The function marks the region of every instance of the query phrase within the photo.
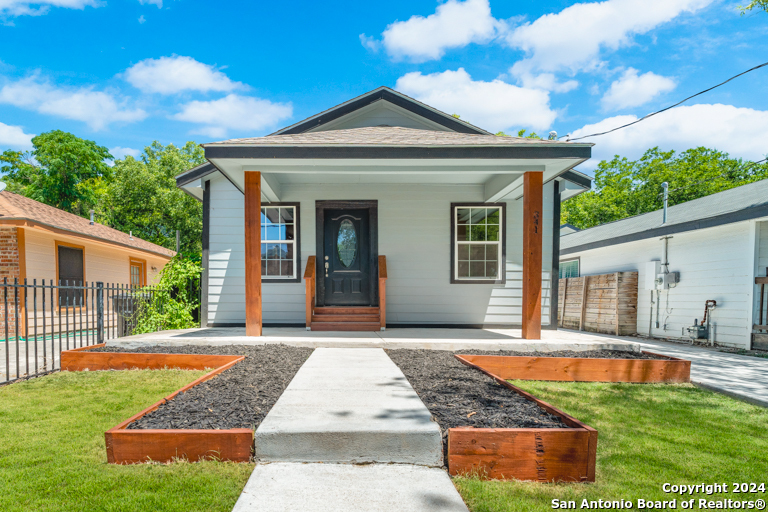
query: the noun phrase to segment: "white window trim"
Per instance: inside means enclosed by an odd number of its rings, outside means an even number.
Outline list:
[[[288,276],[278,276],[262,274],[262,280],[289,281],[296,281],[299,271],[298,262],[301,256],[298,254],[299,246],[297,242],[299,235],[298,210],[298,206],[292,204],[288,205],[278,203],[276,204],[268,204],[261,204],[261,209],[272,208],[292,208],[293,212],[294,240],[261,240],[261,244],[292,244],[293,248],[292,275]],[[264,226],[260,223],[260,229]]]
[[[504,281],[505,267],[503,245],[505,239],[504,235],[506,210],[504,205],[489,204],[487,205],[479,205],[470,203],[464,204],[457,203],[453,205],[452,212],[453,236],[454,254],[453,277],[455,282],[472,282],[495,283]],[[467,208],[498,208],[500,212],[499,219],[499,241],[474,241],[458,242],[458,233],[457,210]],[[497,245],[498,276],[493,278],[485,277],[459,277],[459,251],[458,249],[460,244],[469,245]]]
[[[575,276],[569,276],[569,278],[572,277],[580,277],[580,258],[576,257],[578,258],[572,258],[561,260],[558,263],[558,279],[561,279],[560,274],[560,266],[564,264],[565,263],[570,263],[575,261],[577,264],[577,275]]]

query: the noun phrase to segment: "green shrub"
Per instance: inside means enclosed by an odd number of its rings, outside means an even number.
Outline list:
[[[199,296],[200,280],[202,269],[200,257],[196,255],[186,255],[180,253],[173,257],[162,271],[157,288],[147,287],[136,292],[137,296],[142,297],[132,319],[135,326],[132,333],[137,334],[155,332],[164,330],[183,329],[199,327],[199,323],[194,318],[193,313],[199,306]]]

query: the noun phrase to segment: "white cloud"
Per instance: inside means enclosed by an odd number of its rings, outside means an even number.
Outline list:
[[[407,57],[416,62],[420,62],[441,58],[447,49],[466,46],[471,43],[486,43],[498,35],[505,25],[492,17],[488,0],[466,0],[462,2],[455,0],[449,0],[437,7],[435,14],[427,16],[412,16],[408,21],[397,21],[389,25],[382,34],[384,46],[389,54],[397,58]]]
[[[217,100],[207,101],[193,101],[183,105],[182,111],[176,114],[171,118],[202,125],[196,132],[213,137],[225,137],[230,130],[236,130],[242,132],[255,132],[271,127],[293,115],[291,103],[274,103],[268,100],[257,98],[230,94],[225,97]]]
[[[159,8],[162,8],[163,4],[163,0],[139,0],[140,4],[145,5],[155,5]]]
[[[563,93],[568,92],[580,86],[577,80],[568,80],[564,82],[559,82],[553,73],[543,73],[536,75],[526,73],[518,77],[520,82],[523,87],[530,88],[541,89],[559,93]]]
[[[137,158],[141,154],[141,150],[125,147],[117,146],[108,150],[115,160],[119,160],[123,159],[127,156],[131,156]]]
[[[703,146],[727,152],[733,156],[749,159],[763,159],[768,151],[768,111],[764,111],[721,104],[697,104],[697,105],[677,107],[627,128],[592,139],[585,139],[579,142],[594,142],[593,159],[584,165],[588,168],[594,168],[599,160],[610,159],[616,154],[633,159],[640,157],[647,149],[657,146],[664,150],[684,150],[695,147]],[[636,120],[635,115],[623,115],[607,118],[595,124],[587,125],[571,133],[571,138],[608,130]]]
[[[125,71],[125,77],[128,82],[142,91],[163,94],[172,94],[187,90],[206,92],[211,91],[229,92],[245,86],[241,83],[232,81],[223,73],[212,66],[197,61],[191,57],[179,56],[174,55],[170,57],[162,57],[158,59],[147,59],[139,62]]]
[[[709,4],[714,0],[608,0],[601,2],[577,3],[557,13],[545,15],[530,23],[526,23],[512,30],[506,38],[509,45],[527,52],[527,57],[513,65],[510,71],[515,77],[531,73],[569,71],[573,73],[597,68],[600,63],[600,50],[615,50],[631,42],[632,36],[645,33],[685,12],[693,12]]]
[[[649,72],[639,75],[637,70],[633,68],[628,68],[619,79],[611,83],[609,90],[605,93],[601,100],[603,108],[607,110],[619,110],[625,108],[640,106],[650,101],[660,94],[671,91],[676,87],[675,80]]]
[[[27,150],[32,148],[31,140],[35,135],[24,133],[22,127],[9,125],[0,122],[0,149],[10,148]]]
[[[57,7],[83,10],[86,6],[97,7],[104,5],[104,2],[97,0],[35,0],[31,1],[25,0],[0,0],[0,16],[15,16],[28,15],[37,16],[47,14],[51,7]]]
[[[549,128],[557,115],[549,106],[549,92],[538,89],[530,89],[512,85],[497,79],[489,82],[472,80],[470,76],[462,67],[457,70],[424,75],[419,72],[408,73],[397,80],[396,89],[425,103],[448,113],[458,113],[465,120],[491,131],[506,130],[512,127],[520,127],[539,130]]]
[[[367,36],[366,34],[362,33],[358,36],[362,45],[362,46],[369,50],[377,53],[381,45],[381,43],[371,36]]]
[[[107,92],[97,91],[90,87],[70,88],[58,88],[35,75],[28,78],[6,84],[0,90],[0,103],[10,104],[22,108],[56,116],[86,122],[93,130],[99,130],[114,122],[132,122],[142,120],[148,116],[142,109],[128,107],[125,99],[119,98]]]
[[[146,17],[145,19],[144,15],[142,15],[138,18],[138,22],[141,24],[144,24],[146,21]]]

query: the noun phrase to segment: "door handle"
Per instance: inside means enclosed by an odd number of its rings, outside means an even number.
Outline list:
[[[329,267],[329,263],[327,262],[325,262],[325,268],[328,269]]]

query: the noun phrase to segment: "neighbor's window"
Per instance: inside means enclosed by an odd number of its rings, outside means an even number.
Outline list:
[[[579,277],[579,259],[573,259],[569,260],[559,261],[559,278],[564,278]]]
[[[504,272],[503,263],[505,254],[504,247],[504,205],[500,204],[463,205],[455,203],[452,207],[452,217],[454,238],[453,243],[453,282],[504,282]]]
[[[132,288],[138,288],[144,286],[144,282],[145,262],[140,260],[136,260],[130,259],[130,282]]]
[[[285,280],[298,279],[299,272],[298,263],[299,254],[298,239],[299,226],[298,221],[298,204],[272,203],[261,208],[261,259],[262,277],[266,280]]]
[[[84,252],[83,248],[57,245],[57,275],[60,287],[58,295],[59,305],[64,307],[69,306],[78,306],[82,305],[83,297],[83,292],[82,288],[66,288],[70,286],[82,287],[84,283]]]

